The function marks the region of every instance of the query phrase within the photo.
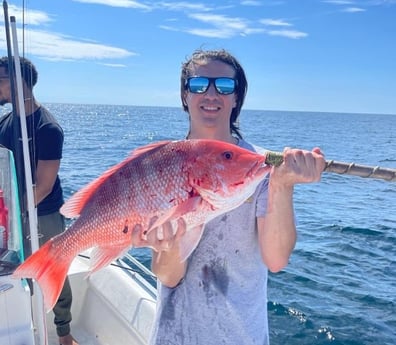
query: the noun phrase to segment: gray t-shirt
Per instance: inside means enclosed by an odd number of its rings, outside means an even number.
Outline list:
[[[152,345],[213,345],[228,344],[251,345],[269,345],[267,311],[267,279],[268,271],[262,260],[258,240],[256,217],[265,216],[267,203],[268,179],[264,179],[255,192],[246,202],[237,208],[212,220],[206,224],[202,237],[197,247],[188,259],[188,265],[185,277],[175,288],[169,288],[158,283],[157,315],[151,341]],[[263,150],[240,140],[239,146],[255,151]]]

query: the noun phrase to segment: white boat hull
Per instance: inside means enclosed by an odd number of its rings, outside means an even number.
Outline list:
[[[30,345],[34,345],[34,334],[31,316],[32,312],[30,291],[27,285],[18,280],[12,279],[10,275],[0,276],[0,345],[14,345],[19,344]]]
[[[71,326],[73,335],[80,345],[143,345],[148,343],[156,310],[156,290],[138,273],[131,272],[130,268],[121,268],[122,262],[118,265],[110,265],[91,275],[88,275],[89,260],[79,256],[74,260],[69,272],[69,277],[73,295],[72,314],[73,318]],[[32,317],[32,301],[29,288],[25,281],[12,279],[10,275],[0,276],[0,345],[41,345]],[[54,316],[52,311],[46,315],[46,320],[48,335],[47,341],[48,345],[59,345],[58,339],[53,321]]]
[[[154,288],[138,274],[126,270],[117,266],[111,265],[91,275],[87,276],[89,260],[78,256],[74,261],[69,273],[69,277],[72,289],[73,297],[72,314],[73,318],[71,326],[73,335],[80,345],[142,345],[148,343],[156,308],[156,293]],[[51,311],[47,316],[47,325],[49,333],[49,345],[58,345],[58,340],[53,322],[53,314]]]

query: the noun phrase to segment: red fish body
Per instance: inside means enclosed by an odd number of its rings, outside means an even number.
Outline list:
[[[182,216],[186,222],[187,230],[181,242],[181,252],[184,260],[194,250],[202,234],[204,224],[219,215],[237,207],[253,194],[257,186],[271,168],[265,164],[265,156],[246,150],[235,145],[213,140],[185,140],[161,142],[145,146],[135,151],[127,159],[111,168],[101,176],[73,195],[61,208],[61,213],[70,218],[78,217],[66,231],[50,240],[18,267],[13,277],[35,279],[42,289],[46,306],[50,311],[58,298],[72,260],[81,252],[90,248],[95,248],[92,257],[92,272],[106,265],[136,244],[132,243],[131,233],[136,226],[140,225],[142,238],[150,231],[158,231],[166,221],[176,222]],[[157,220],[152,224],[153,216]]]

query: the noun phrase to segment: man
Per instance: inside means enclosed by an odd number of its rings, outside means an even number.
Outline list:
[[[37,84],[38,73],[32,62],[25,58],[21,58],[20,62],[22,77],[24,106],[25,108],[30,158],[32,172],[34,201],[37,208],[39,241],[41,245],[52,237],[64,231],[65,227],[65,221],[59,210],[63,203],[63,193],[58,173],[62,156],[63,142],[63,130],[51,113],[36,100],[33,93],[33,87]],[[69,282],[67,279],[61,294],[53,310],[55,315],[54,321],[59,339],[59,345],[78,345],[70,333],[72,293]],[[13,111],[0,119],[0,144],[11,150],[14,154],[17,167],[23,167],[23,160],[19,159],[22,149],[21,138],[14,135],[14,125],[20,128],[19,110],[17,105]],[[12,102],[12,91],[9,77],[11,73],[8,57],[1,57],[0,62],[0,105]],[[31,254],[29,227],[27,216],[23,214],[23,239],[25,258]],[[26,203],[26,189],[24,173],[18,175],[18,187],[23,193],[21,203]]]
[[[243,205],[208,222],[198,246],[186,261],[181,262],[178,242],[186,230],[186,225],[179,221],[176,237],[170,224],[163,225],[163,236],[161,240],[155,237],[156,231],[149,232],[146,243],[153,248],[165,248],[160,253],[153,251],[152,268],[159,280],[156,318],[151,343],[157,345],[193,345],[198,344],[215,345],[220,344],[269,345],[267,306],[267,271],[277,272],[286,266],[296,242],[296,231],[293,207],[293,189],[295,184],[319,181],[325,165],[324,158],[319,148],[310,151],[285,148],[283,164],[271,170],[270,175],[258,187],[256,191]],[[225,50],[206,51],[198,50],[182,65],[181,78],[181,97],[183,108],[189,115],[190,125],[187,139],[215,139],[231,143],[255,151],[256,147],[244,140],[238,129],[237,121],[247,90],[247,81],[243,68],[235,58]]]

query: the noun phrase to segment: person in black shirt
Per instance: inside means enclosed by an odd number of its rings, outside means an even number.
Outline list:
[[[64,137],[62,129],[53,115],[34,98],[33,89],[37,82],[38,74],[36,69],[32,62],[25,58],[20,58],[24,102],[26,117],[27,132],[29,140],[29,150],[32,174],[34,201],[37,208],[39,241],[41,245],[54,236],[65,230],[65,221],[59,210],[63,203],[63,192],[58,174],[62,155]],[[72,294],[68,278],[60,296],[53,310],[55,315],[54,321],[61,345],[79,345],[70,333]],[[15,123],[20,132],[20,118],[17,109],[0,118],[0,144],[13,151],[17,167],[23,167],[24,162],[20,160],[22,149],[20,133],[16,139],[14,132]],[[0,106],[12,102],[12,97],[10,80],[9,61],[8,57],[1,57],[0,62]],[[22,214],[24,251],[25,257],[31,255],[31,248],[28,215]],[[22,191],[20,203],[26,203],[26,189],[24,169],[16,169],[23,172],[18,175],[18,188]]]

